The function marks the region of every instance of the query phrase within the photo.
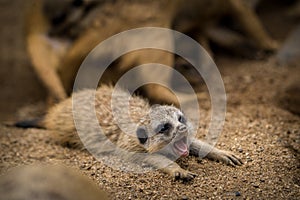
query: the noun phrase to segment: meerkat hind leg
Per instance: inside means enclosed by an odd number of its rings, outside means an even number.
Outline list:
[[[220,161],[228,165],[234,166],[238,165],[242,165],[244,163],[239,158],[232,153],[228,151],[224,151],[216,148],[207,143],[204,142],[200,140],[194,139],[191,144],[190,147],[190,154],[195,156],[199,156],[200,157],[202,155],[207,158],[211,160],[218,161]]]

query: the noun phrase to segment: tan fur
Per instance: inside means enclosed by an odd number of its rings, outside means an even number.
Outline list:
[[[125,109],[129,94],[121,90],[117,90],[117,95],[113,97],[117,105],[111,106],[113,87],[103,85],[96,91],[94,100],[93,94],[93,90],[84,90],[73,94],[73,98],[70,98],[53,107],[45,117],[43,123],[46,128],[55,132],[57,141],[76,147],[83,148],[81,141],[86,145],[93,148],[93,153],[99,153],[103,150],[110,151],[105,145],[108,140],[124,150],[134,153],[144,153],[148,151],[149,155],[144,161],[177,178],[186,179],[192,179],[195,175],[180,168],[177,164],[172,162],[169,156],[182,156],[189,151],[191,155],[200,156],[202,151],[206,151],[208,158],[221,161],[231,165],[241,165],[242,161],[231,153],[217,149],[204,142],[198,140],[192,136],[193,129],[190,123],[184,116],[180,110],[172,106],[157,105],[150,107],[149,103],[141,97],[135,96],[131,97],[129,103],[129,114],[128,116]],[[94,101],[97,120],[101,127],[104,137],[98,133],[97,125],[91,123],[93,115],[93,111],[90,106]],[[177,142],[183,142],[187,150],[183,152],[175,148]],[[72,106],[72,101],[79,105],[80,109]],[[76,122],[77,126],[75,128],[73,115],[78,117]],[[147,136],[144,142],[141,139],[141,133]],[[75,131],[81,131],[80,140]],[[132,127],[128,126],[132,122],[138,126]],[[168,125],[167,131],[159,132],[165,129],[166,125]],[[126,133],[119,128],[126,128]],[[112,117],[114,112],[116,118]],[[163,166],[166,162],[168,166]]]
[[[58,130],[58,141],[66,142],[77,147],[82,148],[80,140],[77,135],[73,117],[72,98],[68,98],[68,99],[64,101],[50,109],[48,113],[45,117],[44,124],[47,129],[54,130]],[[103,129],[105,135],[113,142],[117,143],[120,137],[126,137],[122,133],[115,122],[114,122],[112,110],[110,103],[111,101],[112,88],[109,86],[101,86],[96,93],[95,107],[97,111],[97,117],[100,125]],[[136,124],[142,118],[146,115],[149,109],[149,104],[143,99],[136,96],[130,101],[133,120]],[[77,98],[87,98],[92,91],[93,90],[86,90],[73,94]],[[127,93],[123,92],[119,100],[120,108],[126,105],[121,102],[126,100]],[[136,148],[133,146],[139,146],[139,142],[135,141],[131,147],[132,148]],[[124,144],[120,144],[120,145],[124,147]],[[88,112],[88,109],[83,111]],[[82,113],[83,117],[86,114]],[[83,107],[86,105],[82,105]]]

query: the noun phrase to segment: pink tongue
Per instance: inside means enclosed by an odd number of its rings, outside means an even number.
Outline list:
[[[187,152],[187,145],[182,141],[184,140],[182,140],[175,142],[174,145],[177,149],[178,150],[183,154]]]

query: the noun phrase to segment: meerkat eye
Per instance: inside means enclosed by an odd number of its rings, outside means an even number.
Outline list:
[[[180,115],[178,118],[178,121],[181,123],[186,123],[186,120],[184,116]]]
[[[171,129],[171,124],[167,123],[163,124],[158,127],[158,133],[167,133],[165,132],[169,131],[170,127]]]

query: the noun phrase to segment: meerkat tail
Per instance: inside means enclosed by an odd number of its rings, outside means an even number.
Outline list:
[[[24,128],[45,128],[43,121],[44,118],[39,118],[30,120],[19,121],[14,124],[15,127]]]

